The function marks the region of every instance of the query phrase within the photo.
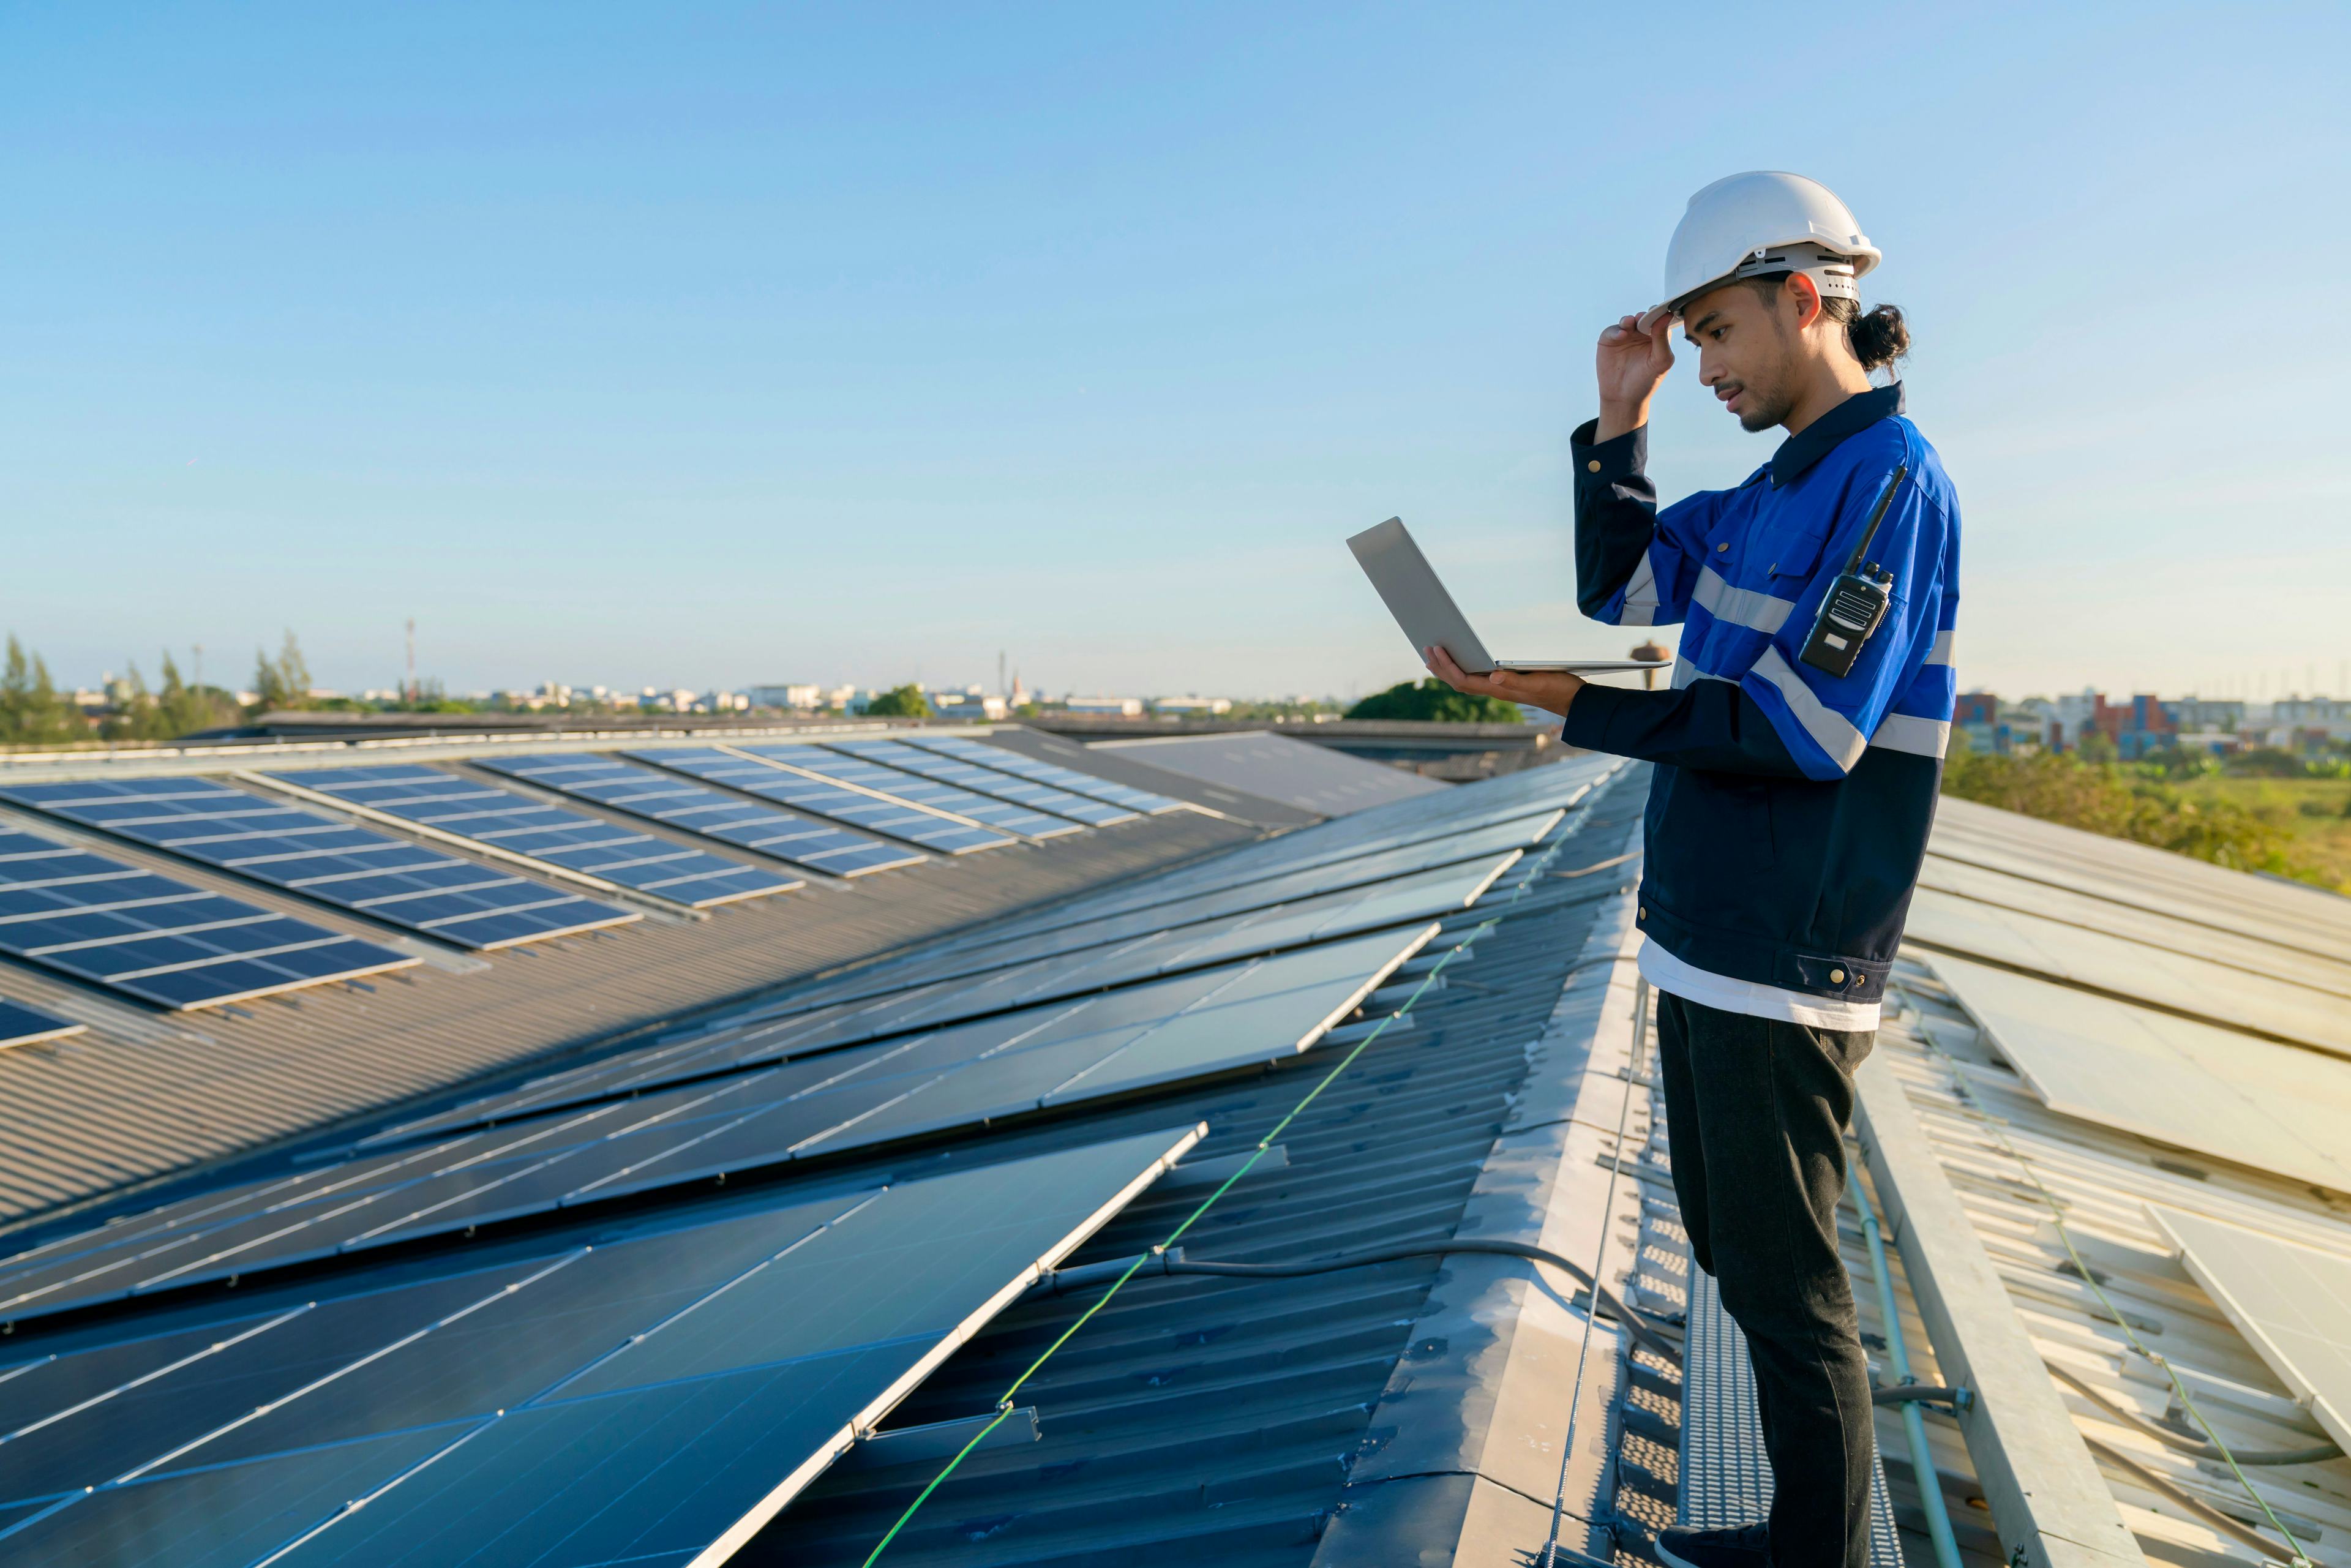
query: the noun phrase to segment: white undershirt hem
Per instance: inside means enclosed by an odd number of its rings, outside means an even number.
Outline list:
[[[1880,1025],[1881,1003],[1844,1001],[1723,977],[1690,966],[1646,937],[1637,957],[1639,972],[1652,986],[1683,999],[1723,1011],[1837,1030],[1876,1030]]]

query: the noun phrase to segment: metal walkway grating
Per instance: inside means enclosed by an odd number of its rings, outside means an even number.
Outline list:
[[[1688,1529],[1730,1528],[1762,1520],[1768,1511],[1774,1487],[1765,1452],[1744,1333],[1722,1308],[1715,1279],[1693,1266],[1684,1374],[1678,1524]],[[1903,1568],[1903,1559],[1881,1459],[1873,1453],[1871,1568]]]

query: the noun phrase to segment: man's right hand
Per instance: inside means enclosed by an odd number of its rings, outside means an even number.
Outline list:
[[[1601,409],[1594,438],[1605,442],[1647,423],[1650,398],[1675,361],[1669,336],[1674,318],[1662,314],[1646,329],[1642,317],[1625,316],[1601,334],[1595,358]]]

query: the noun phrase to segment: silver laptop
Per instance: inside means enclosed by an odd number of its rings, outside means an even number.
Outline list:
[[[1442,646],[1467,674],[1488,674],[1498,668],[1525,671],[1559,671],[1591,674],[1656,670],[1662,664],[1639,661],[1582,661],[1493,659],[1399,518],[1392,518],[1348,538],[1347,544],[1418,655],[1425,647]]]

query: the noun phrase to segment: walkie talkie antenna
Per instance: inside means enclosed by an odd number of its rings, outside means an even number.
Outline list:
[[[1890,504],[1891,498],[1907,476],[1907,467],[1905,464],[1897,465],[1877,500],[1863,534],[1857,542],[1845,570],[1847,574],[1856,571],[1864,562],[1867,549]]]

